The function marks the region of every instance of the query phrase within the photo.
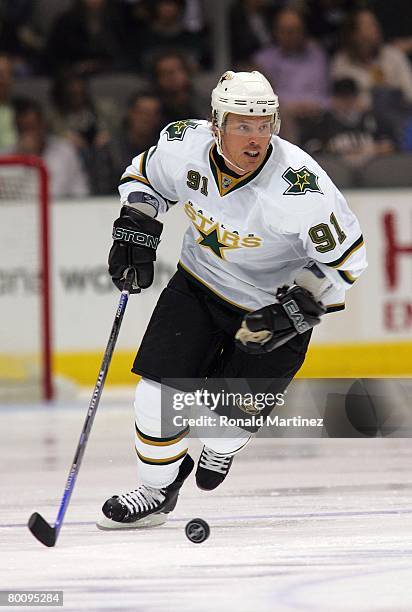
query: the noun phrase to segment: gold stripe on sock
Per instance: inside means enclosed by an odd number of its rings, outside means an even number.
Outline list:
[[[159,438],[157,439],[151,436],[146,435],[138,429],[137,425],[135,423],[135,428],[137,437],[144,443],[149,445],[158,446],[168,446],[176,443],[182,440],[189,432],[189,428],[187,428],[181,432],[175,437],[167,438]]]
[[[165,465],[170,464],[177,461],[185,456],[188,451],[188,448],[174,456],[173,457],[157,459],[147,457],[143,455],[135,448],[138,458],[142,461],[147,464],[158,465]]]

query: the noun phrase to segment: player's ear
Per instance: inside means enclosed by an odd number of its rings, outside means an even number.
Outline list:
[[[215,127],[212,126],[212,130],[213,136],[215,139],[216,140],[219,136],[219,128]]]

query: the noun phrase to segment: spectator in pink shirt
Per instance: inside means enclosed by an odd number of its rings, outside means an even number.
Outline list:
[[[315,115],[327,106],[328,96],[328,71],[326,54],[318,44],[307,37],[303,15],[298,11],[291,8],[286,8],[277,13],[274,19],[272,31],[274,43],[255,54],[254,60],[260,70],[265,73],[278,95],[282,108],[283,136],[295,142],[299,140],[297,130],[300,119]]]

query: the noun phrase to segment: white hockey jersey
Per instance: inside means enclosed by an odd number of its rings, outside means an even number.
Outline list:
[[[191,223],[184,237],[179,265],[183,271],[228,303],[245,310],[254,310],[275,302],[277,288],[293,283],[299,271],[311,261],[316,261],[334,285],[322,299],[330,312],[344,308],[344,294],[366,267],[365,248],[359,224],[342,195],[319,165],[304,151],[277,136],[273,136],[263,164],[255,171],[240,177],[228,169],[217,150],[209,122],[187,120],[170,124],[162,131],[157,145],[135,157],[123,175],[119,189],[122,203],[126,204],[129,193],[143,190],[158,200],[158,213],[165,213],[172,205],[181,204]]]

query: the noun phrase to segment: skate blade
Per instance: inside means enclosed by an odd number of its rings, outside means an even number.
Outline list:
[[[97,528],[103,530],[129,530],[149,528],[159,526],[163,524],[167,521],[167,514],[163,513],[150,515],[134,522],[128,523],[123,523],[112,520],[103,515],[101,517],[96,523]]]

